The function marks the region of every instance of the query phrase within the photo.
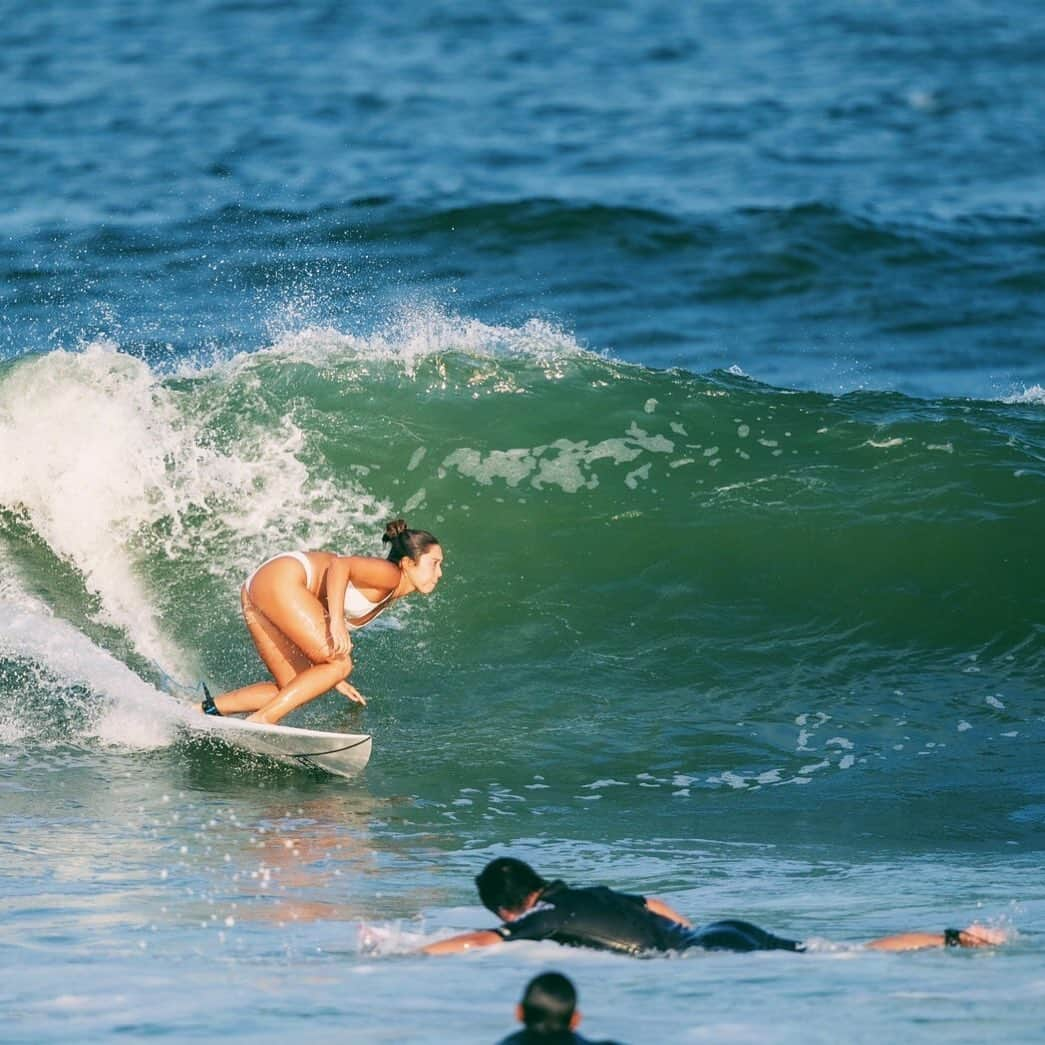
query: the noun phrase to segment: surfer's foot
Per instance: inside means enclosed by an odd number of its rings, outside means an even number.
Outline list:
[[[201,682],[201,684],[204,694],[204,698],[200,706],[203,714],[222,717],[222,713],[217,707],[215,702],[206,684]]]
[[[353,702],[363,706],[367,704],[366,698],[353,686],[346,682],[342,681],[335,686],[335,690]]]

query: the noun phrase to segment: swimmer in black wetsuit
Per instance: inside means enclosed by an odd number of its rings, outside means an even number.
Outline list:
[[[693,949],[741,951],[767,950],[804,951],[802,943],[774,935],[744,920],[724,920],[695,929],[690,921],[660,900],[616,891],[603,886],[572,888],[559,881],[546,881],[524,861],[500,857],[490,862],[475,880],[482,904],[504,920],[499,928],[462,934],[425,946],[424,954],[446,954],[518,940],[551,940],[568,945],[616,951],[633,955]],[[940,946],[987,947],[1005,941],[1004,933],[982,926],[971,926],[965,930],[946,930],[942,933],[904,933],[872,941],[865,946],[880,950],[906,950]]]

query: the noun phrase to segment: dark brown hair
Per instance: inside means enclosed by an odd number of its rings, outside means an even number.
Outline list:
[[[386,526],[382,541],[390,546],[387,559],[397,564],[406,556],[416,562],[432,547],[440,544],[439,540],[428,531],[408,529],[404,519],[400,518],[389,522]]]
[[[528,897],[535,892],[539,892],[549,884],[527,863],[511,857],[501,857],[490,861],[475,879],[481,902],[489,910],[498,915],[502,909],[513,912],[520,910]]]
[[[522,1020],[528,1030],[539,1036],[554,1037],[562,1041],[562,1036],[570,1030],[570,1023],[575,1011],[577,998],[574,985],[565,975],[552,971],[538,975],[529,982],[520,1003],[522,1011]]]

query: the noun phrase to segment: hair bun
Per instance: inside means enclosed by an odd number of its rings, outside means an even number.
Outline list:
[[[404,519],[400,518],[389,522],[386,526],[382,541],[386,543],[392,543],[403,534],[407,531],[408,528]]]
[[[387,523],[382,538],[382,542],[390,545],[387,559],[398,565],[404,558],[409,558],[415,562],[419,562],[422,555],[430,548],[440,543],[436,537],[427,531],[410,529],[403,518],[398,518]]]

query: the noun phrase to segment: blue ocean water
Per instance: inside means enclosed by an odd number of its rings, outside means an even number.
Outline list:
[[[576,980],[589,1035],[629,1041],[1035,1041],[1041,1037],[1045,699],[1043,208],[1044,11],[1032,2],[588,4],[152,2],[0,4],[0,874],[4,1040],[494,1041],[512,1030],[512,1007],[531,974],[558,967]],[[378,553],[382,522],[399,513],[441,535],[447,576],[431,600],[409,602],[360,636],[355,681],[371,700],[363,712],[330,695],[298,713],[299,724],[374,733],[374,759],[352,783],[273,765],[187,737],[163,674],[225,687],[256,680],[259,668],[238,614],[238,585],[254,564],[288,546]],[[700,922],[734,915],[820,944],[807,956],[718,954],[643,961],[522,944],[455,959],[419,958],[416,947],[443,934],[490,925],[470,883],[486,859],[521,855],[547,874],[662,896]],[[877,955],[846,946],[888,932],[976,920],[1008,928],[1015,938],[1000,951]]]

